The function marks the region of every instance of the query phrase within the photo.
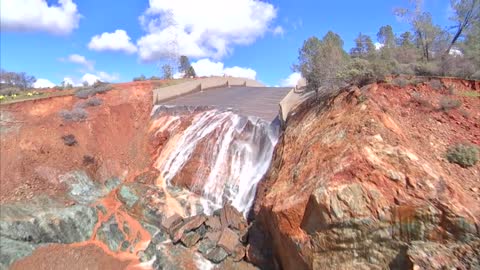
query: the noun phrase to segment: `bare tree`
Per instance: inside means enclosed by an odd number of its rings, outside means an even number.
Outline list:
[[[0,81],[2,85],[4,85],[12,87],[16,87],[22,89],[26,89],[32,87],[36,80],[37,79],[33,76],[29,75],[24,72],[16,73],[18,72],[9,72],[2,69],[0,72]]]
[[[404,19],[409,22],[412,26],[414,33],[417,46],[421,49],[423,58],[428,62],[431,58],[431,52],[433,44],[442,33],[441,28],[433,23],[431,14],[422,10],[423,0],[414,0],[409,2],[414,4],[414,9],[402,8],[397,8],[394,13],[399,17]]]
[[[163,76],[162,74],[163,79],[167,79],[166,80],[174,78],[173,77],[173,70],[171,65],[169,64],[165,64],[162,66],[162,70]]]
[[[444,54],[449,54],[451,49],[464,32],[470,28],[474,23],[480,21],[480,0],[451,0],[451,6],[455,13],[450,19],[455,22],[455,26],[452,27],[456,30],[452,40],[451,40],[450,44]]]

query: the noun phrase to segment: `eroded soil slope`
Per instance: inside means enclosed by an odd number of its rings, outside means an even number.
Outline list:
[[[144,168],[150,159],[146,137],[152,104],[152,84],[148,82],[115,84],[113,90],[95,96],[103,101],[103,105],[85,108],[89,115],[85,121],[64,121],[59,114],[62,110],[71,110],[76,104],[86,101],[72,96],[60,97],[0,106],[2,126],[0,130],[0,164],[1,168],[0,175],[1,184],[0,195],[0,202],[16,201],[31,198],[37,194],[61,195],[66,192],[61,175],[72,170],[86,170],[96,181],[104,181],[111,177],[127,177]],[[73,135],[76,142],[73,146],[66,145],[62,137],[67,135]]]
[[[266,238],[258,243],[272,243],[273,257],[279,267],[286,269],[403,269],[421,266],[413,269],[438,269],[442,267],[462,269],[475,269],[480,267],[479,241],[480,201],[480,165],[464,168],[448,162],[445,156],[448,146],[466,142],[480,145],[480,82],[444,80],[442,89],[433,89],[428,81],[402,88],[388,84],[369,85],[361,89],[350,88],[323,103],[319,101],[299,111],[289,119],[284,136],[278,145],[270,171],[259,189],[255,209],[257,221],[267,233]],[[261,263],[268,255],[268,246],[249,249],[250,257]],[[459,100],[462,107],[451,109],[440,109],[447,99]]]

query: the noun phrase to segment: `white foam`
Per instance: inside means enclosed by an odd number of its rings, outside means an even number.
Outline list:
[[[168,185],[173,185],[172,181],[177,176],[193,157],[205,166],[197,168],[193,175],[189,174],[194,191],[200,192],[205,200],[200,200],[204,212],[208,214],[229,202],[239,211],[246,215],[253,204],[257,186],[269,167],[278,136],[278,130],[265,121],[252,117],[242,117],[230,111],[209,110],[201,112],[184,114],[180,117],[173,117],[178,121],[191,121],[191,125],[183,130],[179,129],[177,123],[172,130],[172,120],[164,123],[177,139],[168,143],[173,144],[166,146],[169,150],[168,155],[157,163],[157,168],[161,171],[163,178]],[[164,117],[172,117],[173,110],[164,111]],[[156,115],[162,114],[162,110],[155,107]],[[167,127],[158,127],[162,130],[167,130]]]

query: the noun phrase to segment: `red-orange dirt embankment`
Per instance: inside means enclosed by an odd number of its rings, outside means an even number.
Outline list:
[[[64,193],[65,186],[59,182],[59,176],[69,171],[82,169],[87,171],[93,179],[104,181],[110,177],[122,177],[127,178],[146,167],[150,160],[148,145],[147,132],[152,104],[152,82],[137,82],[114,85],[114,90],[95,96],[104,102],[101,106],[86,108],[88,115],[86,120],[78,122],[65,122],[59,114],[63,110],[71,110],[77,103],[85,101],[73,96],[66,96],[1,106],[2,122],[0,148],[0,177],[1,183],[0,202],[15,201],[29,198],[42,193],[56,195]],[[76,145],[66,146],[62,137],[70,134],[75,137]]]
[[[266,263],[269,248],[273,249],[273,259],[284,269],[436,269],[441,268],[472,269],[480,267],[479,255],[480,239],[480,164],[467,168],[449,162],[446,157],[447,148],[457,143],[480,144],[480,83],[449,79],[442,82],[416,82],[402,88],[384,83],[367,86],[361,89],[353,87],[328,100],[322,106],[320,100],[297,112],[288,120],[285,132],[277,146],[271,168],[258,190],[255,210],[257,222],[266,233],[257,236],[267,235],[267,239],[260,239],[247,252],[247,256],[259,263]],[[440,89],[432,88],[439,85]]]

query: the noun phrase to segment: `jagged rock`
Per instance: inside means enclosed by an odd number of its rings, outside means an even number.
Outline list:
[[[7,238],[0,235],[0,269],[8,269],[11,264],[17,260],[29,255],[33,253],[33,252],[37,246],[28,242],[18,241]]]
[[[239,241],[238,236],[235,232],[230,229],[226,228],[224,228],[218,241],[217,245],[225,249],[228,253],[228,254],[232,254],[237,246],[242,244]]]
[[[131,244],[129,241],[126,241],[122,242],[120,249],[120,250],[124,252],[127,251],[128,247],[129,248]]]
[[[182,236],[181,241],[185,246],[189,248],[193,246],[201,239],[201,235],[197,232],[193,231],[187,233]]]
[[[246,244],[248,240],[249,228],[250,227],[246,227],[239,231],[239,238],[240,242],[243,242],[241,243]]]
[[[63,204],[44,197],[37,197],[26,203],[14,203],[1,205],[0,216],[0,268],[5,269],[15,261],[23,257],[31,254],[35,248],[43,244],[54,243],[72,243],[85,241],[91,238],[94,227],[97,222],[97,212],[95,208],[82,205],[74,205],[66,208]]]
[[[103,215],[107,214],[107,210],[103,204],[99,204],[97,205],[96,206],[96,207]]]
[[[107,192],[111,192],[112,191],[116,188],[121,184],[121,180],[118,178],[114,177],[107,180],[106,180],[104,184],[107,190]]]
[[[176,226],[182,223],[183,219],[181,216],[176,213],[175,214],[169,217],[164,219],[161,224],[162,228],[169,233],[172,233],[172,229]]]
[[[207,238],[206,238],[202,240],[199,245],[198,250],[201,254],[206,255],[208,252],[216,247],[216,243]]]
[[[217,231],[215,232],[207,232],[205,236],[205,238],[206,238],[215,243],[217,243],[221,235],[221,231]]]
[[[190,231],[194,230],[198,228],[206,221],[206,217],[203,215],[198,215],[200,216],[196,216],[185,219],[181,224],[175,227],[172,231],[171,237],[173,242],[176,243],[181,239],[184,234]]]
[[[419,269],[480,269],[480,241],[478,240],[460,244],[456,243],[449,243],[445,244],[437,243],[430,243],[417,241],[412,243],[407,252],[408,259],[413,265],[417,265]]]
[[[73,199],[79,203],[84,204],[89,204],[100,198],[109,192],[99,184],[95,182],[87,175],[85,171],[73,171],[65,174],[59,177],[61,182],[66,183],[69,187],[69,196]]]
[[[175,225],[170,228],[169,233],[171,240],[175,243],[176,243],[180,240],[183,235],[184,231],[182,228],[183,224],[183,222],[182,222]]]
[[[220,218],[217,216],[209,216],[205,224],[213,231],[217,231],[221,230],[222,226],[221,221],[220,223]]]
[[[152,237],[151,242],[155,243],[153,244],[158,244],[163,242],[167,240],[168,239],[168,235],[164,232],[163,231],[159,231]]]
[[[270,247],[271,241],[268,237],[264,230],[259,227],[258,223],[254,223],[249,230],[248,244],[246,248],[246,259],[247,261],[256,265],[262,269],[269,269],[273,268],[271,266],[273,259],[271,254],[272,250]]]
[[[0,230],[3,236],[7,237],[13,240],[28,242],[32,244],[51,243],[71,243],[84,241],[90,238],[97,220],[97,212],[95,208],[82,205],[76,205],[68,207],[48,199],[37,198],[30,203],[15,203],[1,206],[0,217]]]
[[[208,231],[206,226],[204,225],[206,224],[202,224],[196,231],[200,234],[201,238],[205,237],[205,236]]]
[[[115,252],[119,251],[123,241],[126,240],[116,221],[114,217],[112,216],[107,222],[103,223],[99,229],[98,228],[97,235],[98,239],[103,242],[106,243],[110,250]]]
[[[129,208],[133,207],[133,206],[139,199],[138,195],[131,189],[132,188],[124,185],[122,185],[118,193],[119,197],[120,200],[126,204]]]
[[[243,245],[239,244],[240,245],[237,245],[232,253],[232,258],[235,262],[239,262],[240,261],[244,258],[246,254],[245,247]]]
[[[214,269],[217,270],[257,270],[260,269],[251,264],[244,261],[236,262],[232,259],[231,258],[227,258],[221,263],[217,265]]]
[[[198,216],[191,217],[184,220],[184,223],[182,227],[185,232],[186,232],[197,229],[198,228],[206,221],[206,217],[203,215],[196,215]]]
[[[219,263],[223,261],[228,255],[228,254],[224,249],[220,247],[216,247],[208,252],[205,257],[209,260],[215,263]]]
[[[246,222],[241,213],[236,210],[233,206],[227,204],[221,209],[220,214],[220,220],[222,228],[230,227],[230,228],[234,229],[239,230],[246,227]]]
[[[376,93],[361,93],[369,98],[367,104],[358,105],[354,98],[357,90],[343,91],[323,100],[316,105],[301,106],[290,118],[275,153],[271,168],[258,188],[254,210],[256,223],[262,226],[265,238],[260,240],[250,231],[246,258],[264,267],[263,258],[278,263],[278,269],[411,269],[414,264],[422,269],[474,269],[478,267],[471,258],[478,258],[475,243],[479,241],[478,224],[480,209],[479,199],[467,189],[479,185],[472,178],[478,178],[478,168],[461,169],[444,162],[445,148],[450,144],[452,137],[478,142],[471,134],[478,134],[478,126],[467,125],[469,130],[437,128],[438,122],[432,119],[441,118],[444,127],[457,126],[456,122],[447,116],[431,112],[420,111],[418,106],[400,101],[411,97],[413,90],[407,89],[393,93],[387,84],[375,85]],[[429,98],[440,95],[427,89],[426,94]],[[261,253],[272,249],[272,257]],[[341,133],[343,138],[334,138]],[[402,115],[407,110],[409,115]]]
[[[202,256],[194,252],[194,250],[186,248],[182,245],[175,245],[171,243],[164,244],[158,245],[151,250],[154,252],[155,259],[152,266],[154,270],[155,269],[181,270],[190,269],[203,269],[199,267],[199,261],[204,260],[206,261]]]

